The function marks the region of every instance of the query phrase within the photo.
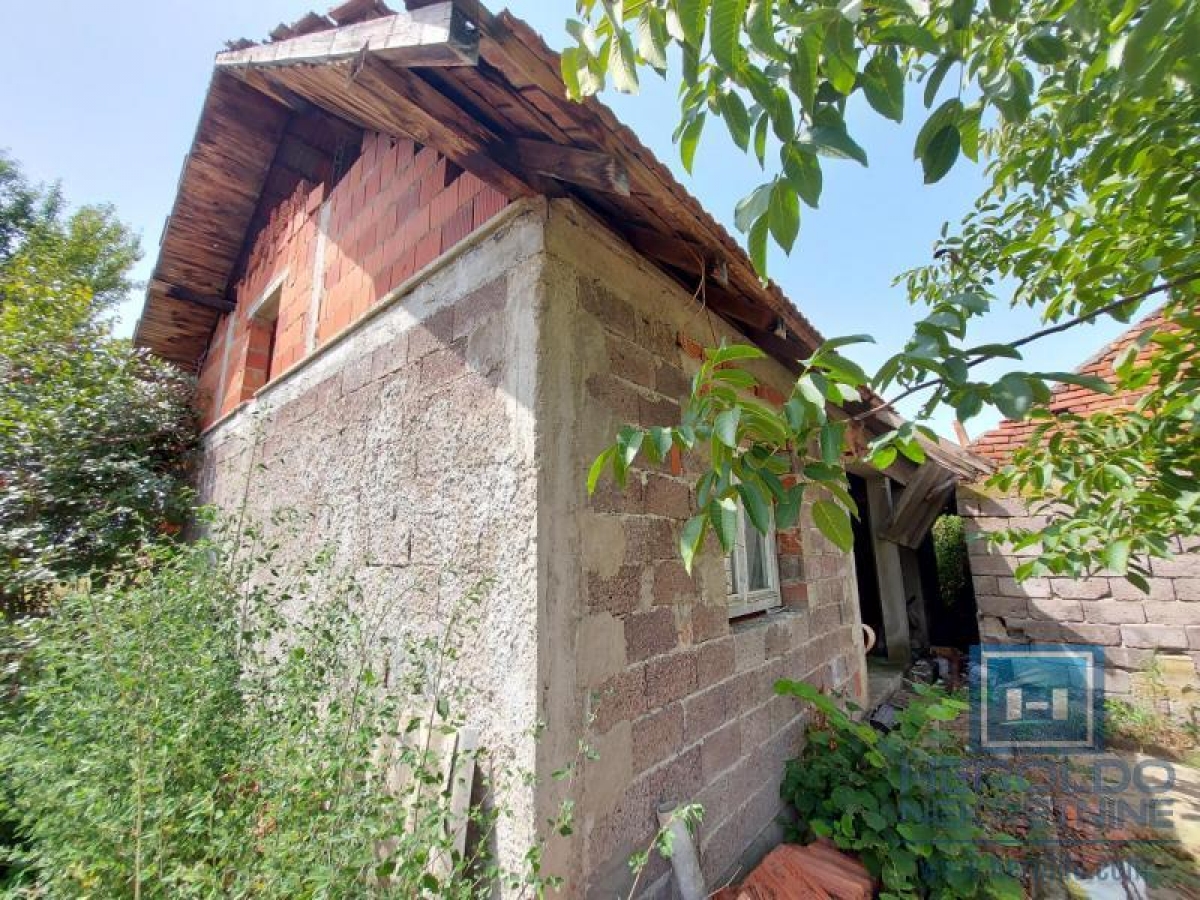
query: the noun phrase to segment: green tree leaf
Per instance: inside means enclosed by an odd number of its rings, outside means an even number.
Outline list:
[[[862,88],[869,103],[882,115],[897,122],[902,122],[904,107],[904,76],[896,61],[887,52],[879,52],[873,56],[864,69],[861,78]]]
[[[922,152],[921,160],[926,184],[934,183],[941,180],[953,166],[958,156],[961,147],[959,131],[956,125],[951,124],[944,127],[932,136]]]
[[[747,0],[711,0],[710,44],[713,55],[718,65],[728,71],[737,71],[741,66],[741,30],[747,9]]]
[[[768,215],[770,232],[784,251],[790,253],[798,236],[800,225],[799,199],[795,190],[787,180],[777,180],[771,191]]]
[[[720,94],[718,102],[721,112],[729,129],[732,138],[739,149],[746,150],[749,144],[751,127],[749,115],[743,102],[736,92],[730,91]]]
[[[773,187],[773,183],[765,183],[757,188],[748,196],[739,202],[735,211],[735,224],[739,231],[744,233],[749,232],[755,223],[767,213],[770,205]]]
[[[1062,62],[1067,58],[1068,52],[1066,43],[1051,30],[1043,28],[1038,30],[1026,40],[1024,47],[1025,52],[1032,61],[1039,64],[1050,65]]]
[[[693,46],[699,46],[704,40],[706,18],[709,6],[709,0],[676,0],[675,7],[678,13],[678,19],[687,42]]]
[[[764,216],[757,221],[751,229],[749,234],[748,247],[752,262],[756,270],[762,277],[766,275],[768,263],[768,219]]]
[[[868,164],[866,153],[848,134],[844,126],[830,125],[823,125],[812,128],[801,142],[814,148],[818,154],[835,158],[853,159],[864,166]]]
[[[942,48],[941,42],[935,36],[921,26],[909,24],[899,24],[881,28],[873,34],[874,42],[880,44],[894,44],[904,47],[910,47],[928,54],[939,54]]]
[[[849,515],[843,507],[831,501],[820,500],[813,503],[812,512],[814,523],[822,534],[836,546],[847,553],[853,548],[854,538]]]
[[[729,497],[713,501],[709,505],[709,522],[716,533],[724,553],[728,554],[732,551],[737,540],[738,517],[736,501]]]
[[[681,531],[679,545],[681,560],[687,572],[691,575],[695,557],[703,543],[704,535],[708,522],[706,515],[697,515],[688,519]]]
[[[680,144],[681,159],[685,168],[690,174],[693,170],[696,154],[705,122],[705,115],[700,113],[686,123],[681,133]]]
[[[818,206],[823,184],[823,178],[820,164],[815,155],[800,148],[794,142],[790,142],[782,148],[784,173],[794,190],[805,203],[814,208]]]
[[[816,27],[802,33],[797,41],[789,70],[789,82],[792,91],[800,101],[802,108],[811,115],[815,108],[815,103],[819,82],[818,76],[821,40],[821,35]]]
[[[592,464],[587,477],[587,490],[589,495],[594,494],[600,478],[605,470],[611,463],[617,452],[616,446],[610,446],[598,456]]]
[[[1021,373],[1009,373],[1001,378],[993,388],[992,393],[994,403],[1007,418],[1018,421],[1025,418],[1033,404],[1033,394],[1026,376]]]
[[[742,482],[737,485],[737,490],[748,518],[755,529],[761,534],[766,535],[770,528],[771,522],[770,501],[754,483]]]
[[[723,444],[732,449],[738,449],[738,429],[741,413],[740,409],[736,407],[725,411],[718,415],[714,422],[714,436]]]
[[[858,71],[858,52],[855,47],[854,30],[852,23],[845,18],[839,16],[827,30],[824,43],[825,64],[824,71],[835,90],[844,95],[848,95],[854,87]]]
[[[628,33],[623,30],[618,30],[616,37],[609,42],[608,65],[608,70],[613,80],[613,84],[616,89],[624,93],[638,93],[639,85],[636,69],[636,60],[631,38]]]
[[[1127,573],[1132,546],[1132,542],[1127,539],[1119,539],[1109,543],[1106,547],[1104,553],[1104,561],[1107,568],[1113,572],[1122,575]]]

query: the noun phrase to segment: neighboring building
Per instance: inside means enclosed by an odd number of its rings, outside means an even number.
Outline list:
[[[863,701],[867,687],[854,559],[822,539],[806,512],[799,527],[741,549],[734,579],[711,547],[689,578],[677,559],[677,530],[690,512],[692,471],[634,471],[629,488],[586,495],[584,474],[621,423],[675,423],[703,344],[752,340],[772,356],[758,368],[777,403],[821,337],[775,287],[763,287],[738,245],[600,103],[566,100],[555,56],[523,22],[461,0],[393,14],[375,0],[353,0],[324,17],[311,14],[261,46],[241,42],[219,57],[137,332],[137,342],[198,373],[206,421],[203,499],[253,516],[297,560],[328,544],[362,582],[365,600],[389,629],[436,624],[456,590],[443,573],[495,578],[477,640],[454,674],[474,687],[470,713],[494,759],[537,778],[517,790],[499,847],[513,862],[556,810],[568,786],[550,779],[587,742],[600,753],[573,787],[579,827],[550,845],[547,869],[567,876],[569,896],[613,896],[629,881],[628,856],[651,840],[659,803],[699,801],[708,809],[699,837],[703,869],[713,885],[778,838],[782,765],[800,750],[805,719],[798,704],[772,695],[777,678],[806,679]],[[911,652],[910,613],[924,591],[915,553],[958,477],[977,478],[984,468],[953,447],[931,446],[925,467],[899,463],[885,475],[854,466],[874,526],[862,528],[860,554],[890,656],[901,661]],[[651,895],[668,889],[667,865],[657,860],[644,884]],[[863,440],[895,421],[882,412],[865,423]],[[278,521],[285,510],[302,526],[297,534]],[[693,296],[704,279],[707,311]]]
[[[1194,692],[1200,667],[1200,553],[1195,552],[1196,543],[1176,538],[1177,559],[1151,561],[1148,596],[1122,577],[1102,575],[1081,580],[1062,577],[1034,577],[1018,584],[1012,576],[1023,556],[978,539],[970,542],[970,559],[979,616],[981,640],[994,642],[1075,643],[1103,645],[1108,660],[1104,686],[1109,695],[1155,701],[1186,717],[1200,701]],[[1033,517],[1018,498],[992,496],[959,488],[959,508],[971,531],[985,533],[1013,527],[1038,528],[1046,523],[1046,517]],[[1132,406],[1139,394],[1101,394],[1078,386],[1061,385],[1054,390],[1050,410],[1081,415]],[[1035,423],[1006,421],[971,444],[971,450],[1001,467],[1032,437]],[[1114,380],[1113,364],[1148,327],[1161,325],[1163,320],[1156,312],[1127,331],[1078,368],[1079,373]],[[1140,352],[1143,359],[1152,351],[1152,345]]]

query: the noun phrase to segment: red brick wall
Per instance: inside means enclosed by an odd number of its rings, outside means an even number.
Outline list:
[[[1053,391],[1050,407],[1053,411],[1085,416],[1098,411],[1132,406],[1141,395],[1134,393],[1101,394],[1080,386],[1060,384]],[[1006,464],[1014,452],[1027,443],[1037,423],[1028,420],[1019,422],[1005,419],[997,428],[979,437],[971,446],[972,451],[1001,465]],[[1077,370],[1078,374],[1094,375],[1112,383],[1114,379],[1113,363],[1149,327],[1163,325],[1162,314],[1156,313],[1142,321],[1105,347]],[[1152,344],[1139,352],[1139,361],[1143,361],[1155,350]]]
[[[471,174],[463,172],[430,148],[378,133],[365,135],[361,155],[328,195],[325,185],[300,184],[291,198],[278,206],[253,240],[243,271],[233,290],[238,308],[219,322],[200,374],[200,397],[206,425],[220,418],[308,355],[308,335],[313,332],[317,348],[357,321],[383,297],[474,231],[505,207],[509,199]],[[249,312],[281,276],[279,311],[272,355],[267,354],[272,344],[270,328],[250,320]],[[319,284],[320,304],[316,323],[310,323],[321,211],[326,202],[329,206]]]

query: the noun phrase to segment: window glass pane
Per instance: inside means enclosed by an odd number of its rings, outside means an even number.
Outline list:
[[[748,590],[753,591],[762,590],[770,588],[765,561],[766,540],[746,518],[744,526],[746,546],[747,574]]]

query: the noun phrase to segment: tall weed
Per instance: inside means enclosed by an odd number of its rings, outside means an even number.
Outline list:
[[[145,559],[137,570],[97,587],[67,594],[48,618],[9,625],[9,646],[19,648],[0,722],[0,757],[4,812],[17,838],[7,852],[9,892],[22,897],[472,897],[488,894],[501,880],[527,895],[539,895],[550,881],[540,873],[540,848],[532,848],[518,871],[504,871],[491,852],[496,824],[505,814],[503,787],[480,778],[464,818],[454,816],[439,743],[463,727],[464,698],[446,676],[488,585],[469,585],[446,612],[440,632],[397,639],[367,609],[353,580],[339,578],[327,558],[319,557],[290,572],[274,562],[275,552],[242,533],[235,553],[222,541],[207,541]],[[391,771],[405,774],[388,785],[379,752],[385,742],[392,744]],[[472,836],[465,853],[456,850],[463,827]]]

